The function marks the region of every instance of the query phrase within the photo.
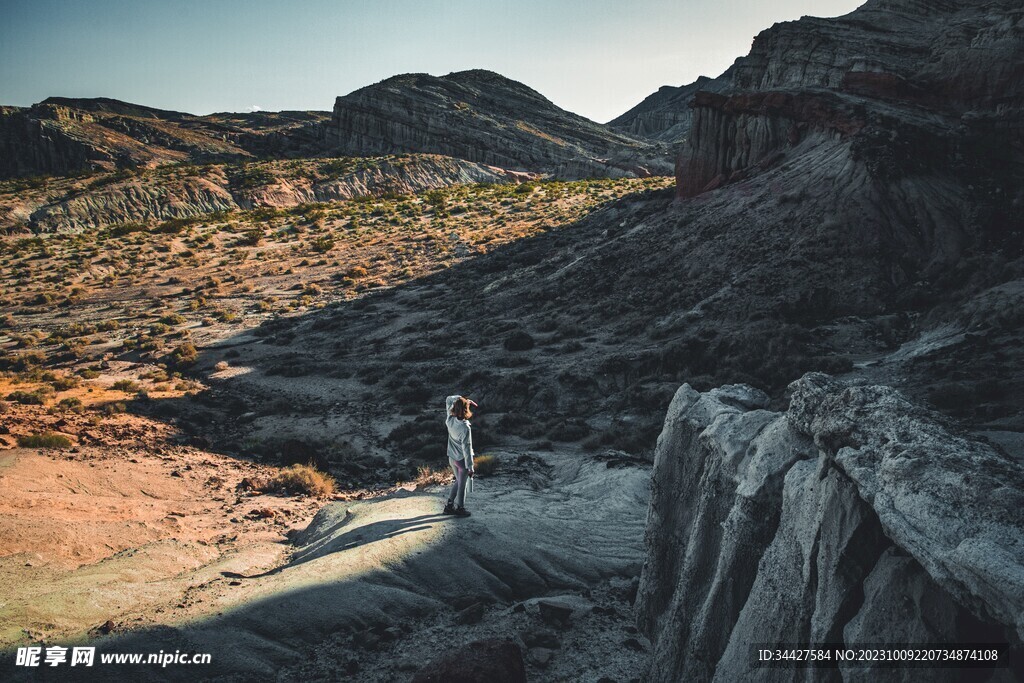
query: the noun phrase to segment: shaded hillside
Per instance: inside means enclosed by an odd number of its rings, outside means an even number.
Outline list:
[[[573,226],[505,247],[453,270],[319,314],[308,323],[284,320],[268,324],[239,350],[243,364],[259,369],[282,368],[295,380],[274,381],[275,392],[288,385],[301,395],[309,378],[329,373],[348,396],[363,391],[370,405],[382,391],[396,396],[411,425],[390,438],[395,454],[420,452],[415,416],[433,420],[432,393],[439,386],[459,387],[485,404],[492,434],[540,443],[584,440],[587,447],[641,451],[652,446],[667,399],[682,380],[702,388],[747,381],[781,401],[787,384],[808,370],[861,374],[902,388],[980,427],[1003,434],[1024,429],[1020,299],[1023,281],[1020,140],[1012,124],[1020,110],[969,89],[959,101],[979,108],[967,117],[917,101],[825,90],[812,78],[804,90],[697,95],[695,126],[679,170],[682,201],[655,195],[623,199]],[[1014,41],[1021,14],[947,6],[904,25],[959,37],[955,47],[992,34],[995,46]],[[763,73],[782,73],[803,53],[788,49],[768,57]],[[266,390],[253,372],[237,385],[255,396]],[[888,5],[881,12],[910,12],[903,5]],[[944,26],[969,26],[973,31],[942,31]],[[887,31],[862,21],[861,31]]]
[[[692,83],[677,87],[665,85],[631,109],[608,123],[608,127],[639,138],[654,140],[672,144],[683,142],[688,136],[692,123],[693,116],[691,106],[696,93],[701,91],[718,92],[731,87],[730,72],[714,79],[702,76]]]
[[[671,168],[666,148],[622,134],[562,109],[525,85],[488,71],[471,70],[436,77],[426,74],[402,74],[337,98],[331,122],[325,126],[326,145],[339,155],[366,155],[411,152],[437,153],[511,169],[547,172],[561,178],[641,176],[666,173]]]
[[[0,107],[0,178],[42,175],[64,175],[91,171],[154,166],[180,162],[203,163],[271,155],[298,155],[315,151],[317,132],[316,124],[327,117],[320,112],[260,112],[249,114],[215,114],[205,117],[157,109],[106,98],[69,98],[53,97],[27,108]]]

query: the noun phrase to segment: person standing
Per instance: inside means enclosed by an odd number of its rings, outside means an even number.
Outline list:
[[[447,456],[455,477],[443,514],[467,517],[471,514],[464,508],[465,492],[468,479],[474,476],[473,462],[474,454],[472,443],[471,425],[468,418],[472,417],[472,408],[478,406],[475,402],[458,394],[446,397],[446,423],[448,435],[447,448]]]

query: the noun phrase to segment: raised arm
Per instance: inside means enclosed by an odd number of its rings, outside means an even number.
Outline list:
[[[456,400],[462,397],[459,395],[451,395],[446,398],[446,406],[445,417],[451,414],[451,410]]]

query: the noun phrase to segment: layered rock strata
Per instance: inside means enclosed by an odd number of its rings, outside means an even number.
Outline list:
[[[758,644],[842,642],[846,644],[1005,641],[1019,654],[1024,628],[1024,469],[1015,461],[990,446],[957,433],[938,416],[908,401],[894,389],[881,386],[849,386],[816,372],[792,383],[790,408],[782,414],[766,410],[767,397],[746,385],[731,385],[702,394],[685,385],[675,395],[656,449],[652,496],[645,539],[647,552],[637,603],[638,624],[654,643],[650,681],[910,680],[915,670],[757,668],[749,651]],[[948,669],[928,672],[932,681],[959,680],[959,672]]]
[[[672,164],[666,147],[633,138],[561,109],[527,86],[489,71],[473,70],[436,77],[426,74],[402,74],[336,99],[332,121],[324,127],[325,146],[339,155],[366,155],[400,153],[435,153],[515,170],[541,171],[562,178],[642,176],[671,173]]]

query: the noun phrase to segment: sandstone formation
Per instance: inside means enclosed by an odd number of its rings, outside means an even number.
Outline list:
[[[59,175],[120,168],[151,167],[169,163],[235,160],[266,156],[293,156],[316,151],[318,123],[326,117],[320,112],[260,112],[249,114],[216,114],[200,116],[162,110],[105,98],[86,99],[52,97],[31,107],[0,107],[0,178],[41,175]]]
[[[756,644],[844,642],[851,647],[865,643],[1009,641],[1019,653],[1024,624],[1024,468],[984,443],[957,434],[945,421],[885,386],[850,386],[817,373],[792,383],[790,407],[784,414],[766,410],[767,396],[745,385],[732,385],[701,394],[684,384],[673,399],[657,449],[646,537],[647,555],[637,601],[638,623],[654,644],[650,681],[700,680],[910,680],[915,670],[756,668],[749,651]],[[929,671],[931,680],[960,680],[958,671]]]
[[[192,166],[99,177],[94,180],[54,180],[41,189],[0,193],[0,231],[75,232],[130,222],[149,223],[171,219],[199,217],[216,212],[263,207],[286,208],[306,203],[341,201],[355,197],[391,193],[408,194],[460,184],[518,182],[529,179],[530,175],[437,155],[410,155],[389,157],[295,162],[261,162],[247,166],[210,165],[201,167]]]
[[[949,172],[958,164],[994,147],[994,136],[1019,147],[1022,139],[1022,30],[1024,15],[1018,3],[1007,0],[985,4],[966,0],[926,3],[915,0],[873,0],[849,15],[834,19],[805,18],[776,25],[758,35],[748,56],[739,59],[722,78],[732,86],[719,97],[697,92],[692,101],[692,131],[676,165],[680,196],[688,198],[755,173],[789,155],[808,137],[831,144],[819,148],[841,147],[853,150],[852,162],[863,162],[856,153],[858,147],[886,144],[895,158],[882,161],[889,170],[911,162],[922,170]]]
[[[643,176],[668,173],[672,167],[665,147],[639,140],[563,110],[529,87],[489,71],[471,70],[436,77],[426,74],[399,75],[336,99],[332,120],[324,129],[325,145],[338,155],[371,155],[410,152],[435,153],[515,170],[541,171],[562,178]]]

